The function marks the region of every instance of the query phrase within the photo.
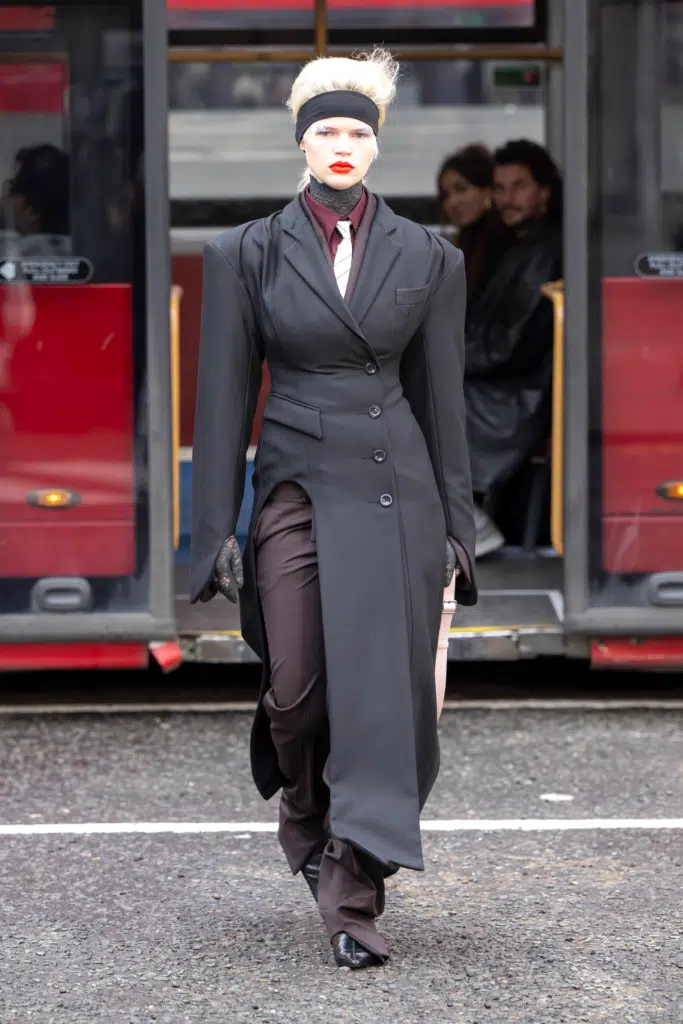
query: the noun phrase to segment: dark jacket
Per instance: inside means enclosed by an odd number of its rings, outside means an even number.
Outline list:
[[[220,544],[234,531],[243,491],[245,462],[263,358],[267,358],[272,381],[255,462],[253,511],[245,557],[245,582],[240,602],[243,637],[264,661],[264,678],[252,735],[252,770],[261,793],[268,798],[283,784],[262,699],[269,687],[267,639],[264,635],[254,571],[253,530],[269,493],[281,482],[294,481],[307,491],[313,503],[325,645],[327,696],[331,737],[329,769],[332,831],[386,863],[422,868],[419,814],[438,771],[434,665],[442,601],[446,534],[458,540],[473,566],[474,526],[463,395],[465,280],[461,252],[418,225],[395,215],[382,200],[372,197],[353,252],[362,262],[350,273],[356,284],[347,300],[340,296],[329,261],[299,197],[276,215],[223,233],[205,247],[202,325],[193,465],[192,599],[196,600],[207,584]],[[476,588],[461,577],[460,601],[473,603]]]
[[[542,284],[562,277],[560,229],[542,219],[506,252],[495,274],[481,295],[469,306],[466,325],[465,388],[467,418],[467,433],[475,491],[487,493],[510,477],[523,461],[540,446],[549,429],[553,336],[553,312],[551,303],[541,292]]]
[[[467,293],[468,305],[477,301],[492,279],[506,251],[514,241],[514,237],[504,225],[496,211],[492,209],[482,215],[475,223],[465,226],[459,231],[456,243],[463,253],[467,280]]]

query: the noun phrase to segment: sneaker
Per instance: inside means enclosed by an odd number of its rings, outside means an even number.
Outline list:
[[[476,531],[475,558],[479,558],[489,554],[501,548],[505,543],[505,538],[494,522],[479,506],[475,505],[474,511]]]

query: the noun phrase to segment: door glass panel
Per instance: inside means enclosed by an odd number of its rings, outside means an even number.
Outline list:
[[[522,68],[516,62],[463,61],[402,61],[396,101],[390,109],[379,136],[380,157],[370,170],[369,185],[386,199],[402,199],[402,213],[436,226],[440,219],[437,198],[437,174],[445,158],[460,148],[475,143],[482,143],[493,150],[511,138],[526,137],[542,143],[544,139],[544,69],[538,66],[539,79],[535,85],[527,85],[515,73],[501,82],[500,68],[514,72]],[[413,210],[405,205],[406,199],[414,204]]]
[[[683,411],[683,0],[601,0],[597,27],[599,41],[597,101],[593,109],[591,146],[594,157],[595,234],[592,240],[592,329],[590,333],[590,564],[592,601],[598,605],[660,605],[673,599],[683,580]],[[680,573],[679,580],[661,574]]]
[[[286,200],[295,194],[302,167],[302,157],[294,139],[294,121],[284,105],[301,66],[296,63],[238,61],[228,63],[170,64],[170,184],[172,200],[235,200],[236,224],[249,218],[249,208],[243,204],[256,200],[282,197]]]
[[[203,63],[201,73],[198,65],[171,64],[170,167],[171,193],[173,201],[233,201],[232,209],[222,208],[220,224],[229,224],[268,212],[265,207],[247,206],[266,199],[277,210],[294,195],[305,163],[294,141],[293,120],[284,105],[300,64],[269,62]],[[400,212],[433,222],[438,219],[436,177],[444,157],[468,143],[482,142],[493,148],[514,137],[526,137],[543,143],[545,115],[545,68],[538,63],[462,61],[402,62],[397,97],[379,136],[380,156],[369,172],[368,186],[386,198],[402,200]],[[212,87],[196,88],[197,81],[209,82]]]
[[[64,2],[41,6],[15,4],[0,7],[0,170],[3,186],[0,220],[0,613],[124,610],[145,609],[148,603],[147,472],[145,317],[145,208],[143,184],[144,141],[142,94],[141,3],[106,3]]]

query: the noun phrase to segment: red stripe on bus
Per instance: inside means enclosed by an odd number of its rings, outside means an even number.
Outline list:
[[[413,10],[443,8],[487,8],[520,7],[532,10],[536,0],[330,0],[328,7],[330,11],[341,9],[357,9],[404,8]],[[308,10],[313,14],[313,0],[167,0],[169,9],[190,11],[195,10],[212,11],[229,10],[252,11],[256,9],[267,10]]]
[[[603,431],[603,444],[625,446],[646,446],[649,450],[653,445],[674,446],[683,446],[683,431],[679,431],[660,433],[650,433],[645,425],[639,432],[617,432]]]
[[[66,65],[55,62],[47,63],[38,62],[29,64],[0,64],[0,113],[29,113],[60,114],[64,112],[64,96],[68,81]]]
[[[608,667],[623,666],[629,668],[675,667],[683,664],[683,638],[678,637],[644,638],[635,637],[631,638],[604,638],[593,640],[591,644],[591,664],[595,667]]]
[[[0,7],[0,31],[49,31],[54,27],[55,9],[53,5],[46,5],[38,7],[32,7],[13,5]]]
[[[134,668],[145,669],[148,664],[148,649],[145,643],[47,643],[0,644],[0,671],[20,671],[62,669],[130,669]]]

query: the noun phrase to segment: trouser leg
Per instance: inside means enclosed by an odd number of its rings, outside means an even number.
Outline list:
[[[275,491],[261,513],[255,535],[257,582],[269,651],[271,687],[264,699],[280,769],[288,781],[283,786],[280,808],[279,839],[293,874],[300,870],[311,855],[324,847],[318,889],[318,905],[330,938],[344,930],[380,958],[388,955],[386,943],[375,929],[374,920],[384,909],[384,878],[379,864],[328,833],[329,790],[322,777],[329,752],[329,728],[326,704],[325,660],[317,559],[312,508],[304,492],[293,484],[284,484]]]
[[[318,891],[318,906],[330,938],[341,932],[346,932],[367,949],[383,959],[388,957],[387,941],[376,931],[375,922],[384,910],[385,892],[383,872],[380,864],[372,858],[357,851],[347,843],[332,837],[325,848],[321,864]]]
[[[263,701],[271,722],[271,734],[277,753],[279,766],[287,781],[283,787],[280,808],[279,839],[292,870],[295,874],[314,851],[326,843],[325,817],[329,804],[329,792],[323,780],[323,770],[329,748],[329,732],[326,707],[325,668],[316,547],[313,532],[312,508],[304,492],[293,484],[284,484],[277,489],[261,513],[255,535],[257,582],[270,658],[270,688]]]

